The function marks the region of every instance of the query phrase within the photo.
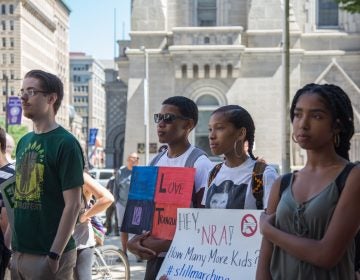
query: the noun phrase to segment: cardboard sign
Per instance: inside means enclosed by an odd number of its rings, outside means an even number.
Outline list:
[[[14,231],[14,201],[16,178],[15,174],[11,177],[5,181],[1,184],[0,185],[0,189],[3,199],[6,208],[8,219],[8,221],[12,230]]]
[[[133,167],[131,179],[129,195],[121,231],[138,234],[150,230],[153,236],[162,239],[172,240],[176,228],[177,208],[189,207],[191,203],[191,199],[193,191],[195,172],[195,168],[171,167],[156,167],[152,166],[146,167]]]
[[[131,177],[130,187],[128,199],[131,200],[149,200],[154,201],[154,196],[155,188],[157,177],[158,167],[152,166],[134,166],[132,170]]]
[[[127,204],[122,225],[121,226],[121,232],[128,232],[136,234],[140,234],[144,231],[148,231],[151,230],[152,223],[154,210],[154,202],[146,200],[128,200]]]
[[[175,235],[169,250],[159,272],[156,279],[160,279],[161,276],[166,275],[168,279],[221,279],[225,280],[240,279],[255,279],[256,267],[257,267],[262,237],[259,228],[259,219],[261,210],[212,209],[178,209],[177,225]]]
[[[178,205],[183,208],[190,206],[194,183],[195,170],[194,168],[170,167],[159,167],[157,181],[155,196],[155,202],[160,203],[170,203]]]

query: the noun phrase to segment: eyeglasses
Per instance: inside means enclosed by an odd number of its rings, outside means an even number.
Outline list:
[[[139,160],[139,157],[131,157],[130,155],[129,159],[138,160]]]
[[[33,89],[30,89],[26,90],[21,90],[18,95],[20,97],[24,97],[26,96],[30,98],[31,97],[32,97],[38,93],[48,93],[45,91],[37,90]]]
[[[191,118],[181,116],[177,116],[174,114],[169,113],[163,114],[157,113],[159,114],[154,114],[154,119],[155,123],[159,123],[162,119],[165,123],[169,124],[173,122],[174,120],[179,119],[184,120],[188,120]]]

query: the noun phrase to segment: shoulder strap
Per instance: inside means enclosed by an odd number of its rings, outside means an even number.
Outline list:
[[[202,150],[196,147],[195,147],[192,152],[191,152],[186,160],[185,165],[185,167],[193,167],[196,161],[199,157],[203,155],[207,156],[207,154]]]
[[[157,154],[152,160],[149,165],[150,166],[155,166],[163,155],[167,152],[167,149]]]
[[[340,195],[345,185],[346,181],[347,178],[349,174],[352,169],[352,168],[356,166],[356,164],[349,162],[344,168],[340,174],[338,176],[335,181],[337,187]]]
[[[208,181],[208,188],[209,188],[211,183],[214,179],[218,173],[222,166],[223,162],[216,164],[212,169],[209,174]]]
[[[279,197],[281,197],[283,192],[285,191],[285,189],[289,186],[292,175],[292,173],[289,173],[285,174],[281,177],[279,193]]]
[[[263,178],[263,174],[266,167],[266,163],[260,161],[256,161],[256,162],[253,169],[252,176],[252,191],[253,195],[256,200],[256,206],[258,210],[264,209],[263,208],[263,197],[264,193]]]

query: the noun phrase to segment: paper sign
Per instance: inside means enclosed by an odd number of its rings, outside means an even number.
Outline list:
[[[157,177],[158,167],[152,166],[144,167],[146,166],[134,166],[132,170],[130,186],[129,194],[128,199],[133,200],[149,200],[154,201],[154,196],[155,188]]]
[[[169,203],[176,204],[184,208],[190,206],[194,184],[195,168],[167,167],[159,167],[157,179],[156,191],[155,196],[155,202],[160,203]]]
[[[141,234],[144,230],[147,231],[151,230],[153,216],[154,210],[154,202],[145,200],[128,200],[124,216],[123,222],[121,226],[121,232],[125,232],[137,234]]]
[[[152,228],[152,232],[151,232],[153,236],[161,239],[172,240],[174,236],[176,228],[177,212],[178,206],[169,204],[156,203],[155,208],[153,221]]]
[[[16,177],[14,173],[14,176],[11,177],[5,181],[1,184],[0,185],[0,189],[3,199],[6,208],[8,219],[8,221],[12,230],[14,231],[14,204],[15,186],[16,182],[15,181]]]
[[[166,275],[169,280],[178,279],[221,279],[225,280],[240,279],[255,279],[256,267],[257,267],[261,243],[261,236],[259,228],[259,219],[261,210],[212,209],[184,209],[178,209],[176,232],[173,241],[159,272],[156,279]]]

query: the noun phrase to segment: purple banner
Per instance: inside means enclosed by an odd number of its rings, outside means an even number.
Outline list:
[[[21,124],[22,109],[21,104],[21,99],[17,97],[11,96],[10,98],[9,96],[7,107],[7,114],[8,124],[10,125]]]

